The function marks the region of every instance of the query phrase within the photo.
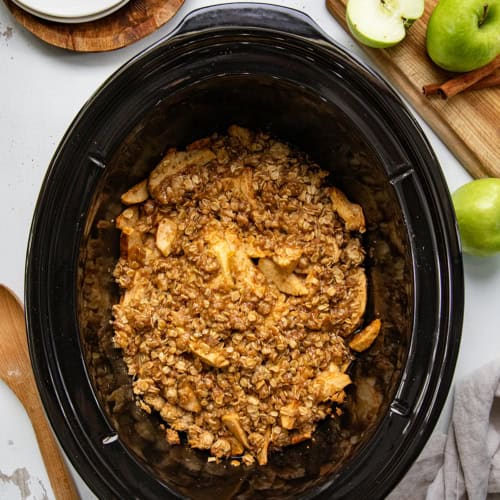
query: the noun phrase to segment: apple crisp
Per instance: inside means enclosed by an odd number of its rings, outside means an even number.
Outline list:
[[[266,135],[231,125],[226,136],[216,135],[193,142],[184,151],[170,150],[148,177],[125,193],[121,199],[127,207],[115,221],[121,233],[120,258],[113,273],[121,290],[120,303],[113,307],[114,342],[122,351],[140,407],[149,413],[156,411],[166,423],[166,440],[173,445],[186,441],[192,447],[209,451],[210,460],[239,457],[245,464],[266,464],[269,452],[310,438],[318,422],[329,415],[340,414],[346,387],[352,382],[347,370],[356,352],[369,348],[381,327],[378,319],[360,331],[366,304],[367,286],[360,235],[366,230],[362,207],[349,201],[342,191],[326,184],[327,173],[298,152]]]

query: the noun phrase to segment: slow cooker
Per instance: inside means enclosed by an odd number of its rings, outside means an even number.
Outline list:
[[[171,35],[148,48],[118,70],[85,105],[67,131],[50,164],[36,205],[29,243],[26,272],[26,309],[31,360],[43,403],[57,437],[73,465],[99,498],[191,498],[195,499],[298,498],[382,498],[395,486],[421,451],[436,422],[448,392],[459,347],[463,304],[463,280],[460,248],[452,205],[441,169],[423,133],[401,100],[383,79],[327,37],[307,16],[291,9],[268,5],[239,3],[205,8],[189,14]],[[118,233],[112,221],[122,209],[119,195],[148,174],[169,147],[181,147],[215,131],[225,131],[231,123],[268,132],[304,151],[330,174],[330,180],[363,207],[368,227],[364,239],[369,290],[366,318],[383,317],[383,328],[376,343],[356,361],[352,375],[355,381],[342,419],[323,421],[311,440],[272,454],[267,465],[249,467],[207,462],[207,454],[186,447],[167,445],[158,416],[145,414],[135,403],[125,365],[112,340],[111,307],[119,295],[111,274],[118,255]]]

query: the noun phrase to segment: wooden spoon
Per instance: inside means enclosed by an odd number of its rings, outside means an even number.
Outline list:
[[[12,291],[0,284],[0,377],[13,391],[22,403],[30,418],[34,429],[55,497],[59,500],[77,500],[79,496],[62,456],[61,452],[46,418],[38,392],[29,358],[24,316],[22,304]]]

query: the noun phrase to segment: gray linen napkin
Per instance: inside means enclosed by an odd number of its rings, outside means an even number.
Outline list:
[[[404,478],[386,500],[485,500],[500,500],[500,359],[482,367],[457,385],[454,398],[452,420],[447,434],[433,434],[419,457]]]

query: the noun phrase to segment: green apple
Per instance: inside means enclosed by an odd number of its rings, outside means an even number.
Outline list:
[[[348,0],[346,11],[347,24],[353,36],[362,43],[370,47],[383,48],[392,46],[403,40],[407,30],[415,20],[422,16],[424,9],[424,0]]]
[[[440,0],[438,4],[432,13],[428,23],[426,37],[426,49],[433,62],[439,66],[449,71],[460,72],[467,72],[488,64],[500,53],[500,0]]]
[[[452,197],[464,252],[474,255],[487,256],[500,252],[500,178],[486,178],[472,181],[462,186],[453,193]]]

